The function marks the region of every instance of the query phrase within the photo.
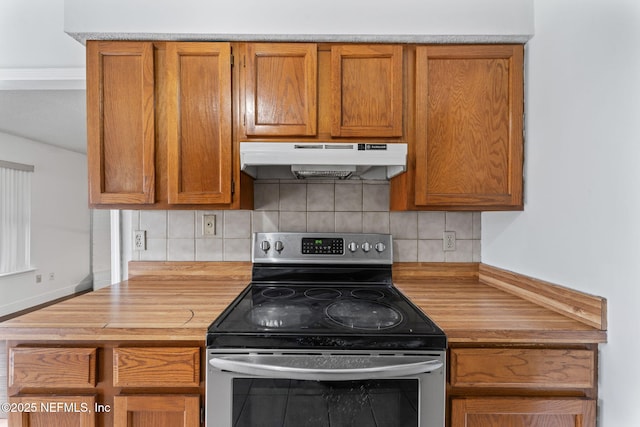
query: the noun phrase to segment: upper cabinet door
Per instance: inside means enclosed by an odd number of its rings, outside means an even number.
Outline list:
[[[231,118],[231,52],[229,43],[195,43],[173,42],[167,44],[166,65],[167,125],[168,200],[169,204],[219,204],[231,202],[232,159]]]
[[[155,199],[155,135],[154,112],[154,56],[152,42],[118,42],[88,41],[87,46],[87,96],[88,142],[87,151],[89,170],[89,201],[91,205],[110,204],[153,204]]]
[[[438,209],[474,209],[481,210],[522,209],[523,125],[523,47],[519,45],[484,45],[480,46],[421,46],[416,49],[416,80],[415,205]]]
[[[331,47],[331,86],[333,119],[331,133],[332,137],[401,137],[403,120],[403,79],[402,75],[403,49],[401,45],[341,45]]]
[[[303,43],[248,43],[247,48],[245,79],[245,94],[246,136],[311,136],[316,134],[317,112],[317,44]]]

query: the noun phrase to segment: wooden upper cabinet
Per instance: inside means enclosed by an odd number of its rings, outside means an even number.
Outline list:
[[[91,205],[108,204],[152,204],[155,200],[155,136],[154,113],[154,61],[153,46],[151,42],[121,42],[87,41],[87,93],[88,141],[87,152],[89,171],[89,201]]]
[[[331,136],[336,137],[401,137],[403,121],[403,74],[402,70],[403,58],[403,49],[401,45],[339,45],[331,47],[331,78],[332,120]]]
[[[245,128],[247,136],[312,136],[316,134],[317,122],[317,46],[313,43],[247,43],[245,70]]]
[[[231,202],[232,157],[231,110],[231,49],[229,43],[200,43],[172,42],[167,44],[166,59],[166,88],[167,104],[166,108],[168,189],[168,204],[223,204]]]
[[[523,130],[523,47],[519,45],[484,45],[480,46],[421,46],[416,48],[416,114],[415,169],[415,205],[422,208],[483,210],[522,209]]]

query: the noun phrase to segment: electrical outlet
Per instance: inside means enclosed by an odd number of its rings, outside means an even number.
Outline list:
[[[216,234],[215,225],[216,219],[216,215],[209,214],[207,215],[203,215],[203,235],[214,235]]]
[[[49,272],[49,281],[51,281],[55,280],[55,273],[51,272],[50,274]]]
[[[144,230],[138,230],[134,231],[134,249],[137,251],[145,251],[146,249],[146,231]]]
[[[36,284],[37,283],[41,283],[42,281],[42,276],[41,274],[37,274],[35,277]]]
[[[455,251],[456,249],[456,238],[455,231],[444,231],[443,234],[443,251]]]

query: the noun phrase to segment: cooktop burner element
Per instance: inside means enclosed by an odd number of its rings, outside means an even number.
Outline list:
[[[326,288],[313,288],[305,291],[304,294],[307,297],[311,299],[322,300],[333,300],[341,297],[342,293],[336,289]]]
[[[292,297],[295,293],[293,289],[285,287],[273,287],[262,290],[262,294],[265,298],[272,299],[279,299],[288,298]]]
[[[402,322],[403,318],[402,314],[397,310],[391,307],[378,302],[346,299],[333,303],[326,308],[326,314],[329,319],[342,326],[355,329],[370,330],[382,330],[392,328],[398,325]]]
[[[413,305],[392,283],[392,243],[390,235],[364,234],[256,233],[254,237],[252,282],[210,326],[207,336],[207,345],[217,348],[301,348],[314,349],[331,348],[369,350],[373,349],[442,350],[446,348],[446,336],[422,311]]]
[[[249,312],[250,322],[258,327],[269,328],[289,328],[302,327],[309,323],[313,314],[312,310],[307,306],[300,304],[290,304],[266,303],[253,307]]]

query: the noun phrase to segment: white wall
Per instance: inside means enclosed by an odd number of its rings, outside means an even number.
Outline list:
[[[333,0],[311,1],[289,0],[245,0],[223,1],[187,0],[178,2],[171,0],[140,1],[122,0],[65,0],[65,31],[73,33],[165,33],[239,35],[247,34],[272,35],[290,34],[305,35],[420,35],[531,35],[533,28],[533,0],[393,0]]]
[[[85,63],[85,48],[63,32],[64,22],[64,0],[0,0],[0,68],[56,68],[83,67]]]
[[[527,46],[527,118],[525,211],[521,213],[484,213],[482,217],[482,258],[484,262],[608,298],[609,343],[601,347],[600,391],[602,427],[630,427],[639,425],[640,341],[636,332],[640,320],[640,192],[640,3],[635,0],[535,0],[535,36]]]
[[[18,137],[0,133],[0,159],[9,161],[34,165],[35,171],[32,180],[32,228],[31,232],[32,264],[37,270],[32,272],[0,278],[0,317],[7,314],[61,297],[91,286],[90,274],[90,217],[87,198],[87,181],[86,155],[76,153]],[[36,283],[35,278],[36,274],[42,274],[42,283]],[[49,273],[54,273],[54,280],[49,280]]]

